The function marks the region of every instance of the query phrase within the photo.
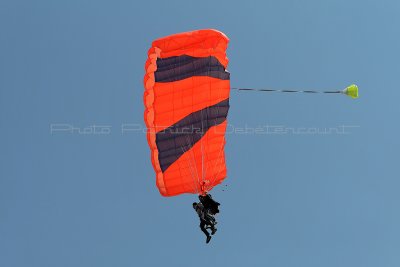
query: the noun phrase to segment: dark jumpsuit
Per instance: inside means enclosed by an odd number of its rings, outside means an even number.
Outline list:
[[[208,237],[210,236],[209,232],[208,232],[206,227],[209,226],[213,233],[214,231],[215,233],[215,228],[214,223],[211,222],[211,218],[207,215],[203,205],[201,203],[197,203],[197,204],[194,208],[196,211],[200,219],[200,228],[203,233]]]

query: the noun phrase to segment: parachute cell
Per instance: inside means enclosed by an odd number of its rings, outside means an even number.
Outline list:
[[[204,194],[222,181],[226,176],[226,170],[224,150],[225,136],[229,106],[230,82],[230,74],[226,69],[229,61],[225,54],[229,40],[223,33],[215,30],[200,30],[191,32],[180,33],[155,40],[149,50],[145,67],[144,88],[145,86],[144,101],[145,108],[144,119],[148,129],[147,137],[151,152],[151,159],[156,175],[156,184],[162,196],[172,196],[184,193],[193,193]]]

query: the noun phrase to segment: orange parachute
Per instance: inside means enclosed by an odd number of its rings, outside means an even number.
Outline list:
[[[172,196],[185,193],[204,194],[209,191],[226,177],[226,170],[224,150],[229,104],[230,84],[230,74],[226,69],[229,61],[225,54],[229,40],[225,34],[216,30],[208,29],[176,34],[155,40],[148,52],[148,58],[145,65],[144,88],[144,102],[145,108],[144,119],[148,129],[147,134],[148,143],[150,147],[152,164],[156,173],[156,184],[162,196]]]

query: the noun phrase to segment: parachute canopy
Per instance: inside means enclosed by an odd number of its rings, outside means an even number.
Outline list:
[[[145,107],[144,118],[148,130],[147,137],[151,152],[151,159],[156,175],[156,184],[162,196],[172,196],[185,193],[203,194],[209,191],[226,177],[226,170],[224,150],[230,90],[230,73],[226,70],[228,63],[226,51],[229,40],[225,34],[216,30],[208,29],[176,34],[155,40],[148,52],[148,58],[145,65],[144,88],[144,103]]]

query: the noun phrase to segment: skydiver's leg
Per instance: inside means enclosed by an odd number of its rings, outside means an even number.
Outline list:
[[[207,229],[211,229],[211,235],[214,235],[217,230],[216,226],[215,228],[215,223],[210,223],[207,228]]]
[[[211,239],[211,236],[206,229],[206,222],[203,220],[201,220],[200,225],[200,227],[203,232],[206,236],[206,243],[209,243]]]
[[[206,224],[210,224],[213,223],[214,219],[215,220],[213,216],[208,213],[205,213],[204,220]]]
[[[217,223],[214,217],[209,215],[207,217],[206,215],[206,220],[204,220],[204,222],[206,226],[205,228],[207,229],[211,229],[211,235],[214,235],[217,230],[217,228],[215,226]]]
[[[200,228],[203,233],[207,236],[207,239],[210,235],[209,233],[206,229],[206,221],[202,220],[200,222]]]
[[[206,221],[207,221],[206,223],[210,225],[216,225],[217,223],[215,217],[213,216],[209,213],[207,213],[206,216]]]

